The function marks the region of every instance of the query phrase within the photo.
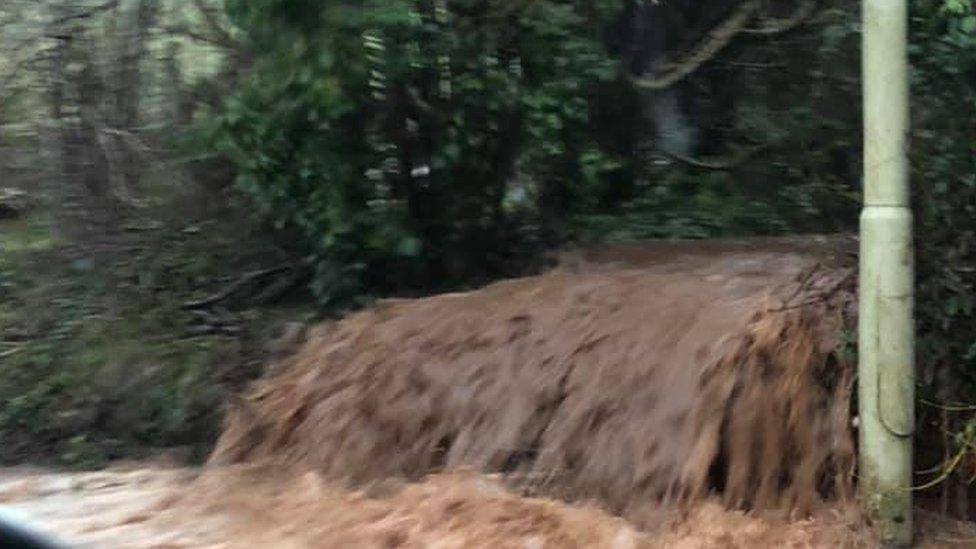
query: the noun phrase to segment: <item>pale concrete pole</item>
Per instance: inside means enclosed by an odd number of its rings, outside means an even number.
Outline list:
[[[859,481],[862,499],[877,521],[884,543],[892,545],[909,545],[912,540],[912,459],[914,424],[914,262],[907,155],[909,114],[908,99],[907,26],[908,17],[906,0],[863,0],[864,164],[864,208],[861,216],[859,326],[859,419],[860,455]]]

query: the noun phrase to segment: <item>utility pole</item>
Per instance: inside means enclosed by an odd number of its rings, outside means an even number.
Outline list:
[[[861,218],[859,303],[858,380],[860,456],[859,485],[862,499],[879,526],[883,543],[889,546],[909,546],[912,541],[912,460],[914,425],[914,261],[907,152],[909,120],[907,42],[907,0],[862,0],[862,59],[864,94],[864,202]]]

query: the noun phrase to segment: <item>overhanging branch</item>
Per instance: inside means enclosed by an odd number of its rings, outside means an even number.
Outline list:
[[[729,158],[718,160],[712,160],[706,161],[675,153],[664,153],[671,159],[695,168],[713,171],[726,171],[734,169],[740,166],[760,152],[768,148],[769,144],[762,144],[737,153]]]
[[[667,89],[694,72],[726,47],[736,35],[740,33],[755,16],[760,6],[759,0],[748,0],[735,13],[708,33],[695,49],[682,60],[666,68],[663,73],[653,76],[633,77],[632,81],[636,87],[647,90],[656,91]]]
[[[799,4],[796,10],[790,17],[783,19],[770,19],[766,21],[764,26],[757,28],[750,28],[744,29],[740,32],[744,34],[763,35],[769,35],[778,34],[790,31],[808,20],[814,13],[816,6],[815,0],[807,0]]]
[[[731,16],[711,31],[707,35],[692,52],[679,61],[664,67],[661,73],[651,76],[633,77],[632,81],[636,87],[647,90],[658,91],[671,87],[699,69],[704,64],[713,58],[729,44],[738,34],[771,35],[790,31],[809,19],[816,10],[816,0],[803,0],[793,14],[788,18],[767,20],[764,26],[756,28],[747,28],[747,24],[757,16],[761,6],[760,0],[751,0],[746,2]]]

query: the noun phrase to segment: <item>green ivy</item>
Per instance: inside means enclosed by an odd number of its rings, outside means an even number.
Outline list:
[[[976,289],[976,123],[976,6],[969,0],[929,0],[912,3],[912,43],[914,112],[913,151],[914,186],[917,196],[919,275],[918,300],[923,390],[934,397],[975,400],[976,390],[976,321],[973,296]],[[950,395],[935,386],[939,369],[948,369],[951,388]]]

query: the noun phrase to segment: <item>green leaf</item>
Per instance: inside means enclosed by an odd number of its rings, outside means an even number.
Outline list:
[[[967,33],[972,33],[976,32],[976,15],[970,15],[962,19],[960,26],[961,30]]]
[[[421,240],[413,237],[409,237],[401,240],[398,245],[397,250],[398,254],[405,257],[415,257],[419,256],[423,248]]]

